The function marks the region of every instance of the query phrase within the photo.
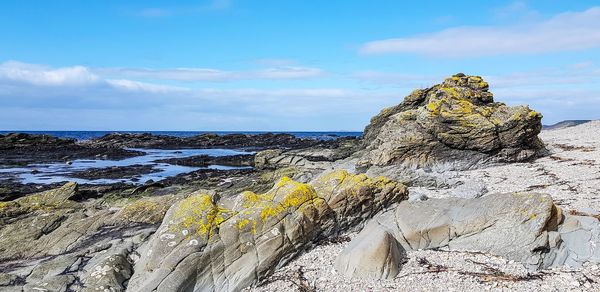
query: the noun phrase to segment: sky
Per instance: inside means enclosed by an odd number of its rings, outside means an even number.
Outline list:
[[[4,0],[0,4],[0,130],[104,130],[251,131],[361,131],[382,108],[400,103],[411,90],[431,86],[458,72],[482,76],[488,82],[496,100],[510,105],[527,104],[544,115],[543,124],[549,124],[568,119],[600,119],[600,1],[439,1],[429,4],[417,1],[373,0],[369,1],[231,0],[172,1],[63,1]]]

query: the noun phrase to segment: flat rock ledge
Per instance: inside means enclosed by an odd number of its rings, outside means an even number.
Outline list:
[[[565,265],[572,267],[581,267],[585,262],[600,263],[600,250],[596,248],[600,243],[600,225],[596,217],[564,214],[547,195],[532,193],[513,193],[511,194],[494,194],[474,199],[434,199],[422,202],[402,202],[397,208],[383,213],[372,220],[339,256],[336,262],[336,268],[341,274],[352,277],[375,279],[388,279],[397,276],[403,259],[399,256],[407,251],[445,248],[456,251],[471,251],[501,256],[505,258],[523,263],[529,270],[534,270]]]

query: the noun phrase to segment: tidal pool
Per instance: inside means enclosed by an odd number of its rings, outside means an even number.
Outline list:
[[[4,168],[0,168],[0,183],[4,180],[16,180],[24,184],[30,183],[43,184],[72,181],[82,184],[108,184],[121,182],[125,183],[142,184],[150,180],[155,181],[159,181],[163,179],[181,174],[203,169],[230,170],[252,168],[248,166],[240,167],[217,165],[211,165],[207,167],[192,167],[155,162],[159,160],[173,158],[181,158],[202,155],[217,157],[245,154],[254,154],[254,152],[228,149],[178,149],[174,150],[129,148],[133,150],[144,152],[145,155],[128,158],[120,160],[97,160],[83,159],[73,160],[71,164],[61,163],[31,164],[24,167]],[[156,171],[149,173],[145,173],[133,176],[132,178],[115,178],[86,179],[70,177],[69,175],[78,172],[90,169],[132,166],[134,165],[150,165]]]

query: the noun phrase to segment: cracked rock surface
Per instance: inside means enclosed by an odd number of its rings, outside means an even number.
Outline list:
[[[237,291],[262,279],[319,240],[338,234],[356,225],[390,205],[407,198],[405,186],[382,178],[371,179],[363,175],[353,175],[343,171],[335,171],[321,176],[309,184],[298,183],[284,176],[271,190],[263,194],[245,192],[230,201],[220,201],[208,194],[198,193],[190,196],[171,207],[157,232],[140,251],[141,259],[136,263],[135,272],[128,286],[128,291],[205,291],[209,290],[224,291]]]
[[[432,87],[413,91],[401,104],[383,110],[371,120],[364,132],[364,145],[367,149],[359,155],[359,167],[398,165],[422,167],[431,167],[442,164],[448,164],[457,169],[466,169],[485,162],[511,162],[528,160],[536,156],[543,147],[537,136],[542,128],[541,121],[542,115],[524,106],[510,107],[495,101],[487,83],[480,76],[469,76],[459,73]]]
[[[366,226],[340,257],[345,257],[347,253],[360,253],[367,245],[377,245],[392,246],[397,243],[405,250],[413,250],[447,248],[451,250],[480,252],[499,256],[522,263],[531,270],[536,270],[556,266],[568,265],[574,267],[581,267],[585,262],[600,263],[600,250],[596,250],[596,244],[600,242],[600,225],[595,217],[564,215],[562,210],[555,206],[549,196],[532,193],[514,193],[512,194],[494,194],[475,199],[434,199],[423,202],[403,202],[397,207],[378,216]],[[389,278],[388,270],[390,266],[399,266],[401,262],[398,257],[386,257],[397,261],[393,264],[383,261],[376,263],[380,266],[372,268],[380,274],[373,274],[370,278]],[[372,258],[365,258],[355,266],[372,265]],[[394,243],[388,243],[391,239],[384,236],[372,236],[376,234],[393,234]]]

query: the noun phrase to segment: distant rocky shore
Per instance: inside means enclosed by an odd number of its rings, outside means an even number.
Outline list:
[[[138,151],[129,150],[125,148],[162,149],[208,148],[220,148],[253,149],[258,150],[268,148],[293,149],[319,146],[328,147],[334,147],[339,143],[334,140],[328,141],[306,138],[298,138],[290,134],[273,134],[269,133],[253,135],[247,134],[228,134],[224,135],[210,134],[204,134],[185,138],[172,136],[147,134],[128,134],[116,133],[89,140],[79,141],[69,138],[59,138],[47,135],[38,134],[10,133],[8,134],[0,134],[0,165],[22,165],[33,163],[55,162],[60,161],[65,162],[75,159],[120,159],[144,154]]]
[[[216,164],[249,167],[231,170],[203,169],[140,185],[114,184],[89,187],[71,182],[43,190],[11,184],[2,185],[4,195],[0,204],[0,291],[282,291],[354,291],[446,290],[449,283],[464,290],[490,290],[600,289],[600,187],[600,154],[597,121],[542,132],[542,114],[524,106],[510,106],[496,101],[483,78],[459,73],[429,88],[415,90],[399,104],[382,110],[366,127],[362,138],[340,138],[329,141],[302,139],[286,134],[240,135],[202,135],[186,138],[144,134],[113,134],[82,142],[39,135],[8,134],[0,136],[0,164],[6,166],[42,162],[64,162],[80,158],[118,159],[142,154],[130,148],[153,149],[215,148],[251,149],[257,153],[219,157],[199,155],[158,160],[172,165],[198,167]],[[80,172],[81,177],[127,176],[137,172],[153,171],[144,165]]]

